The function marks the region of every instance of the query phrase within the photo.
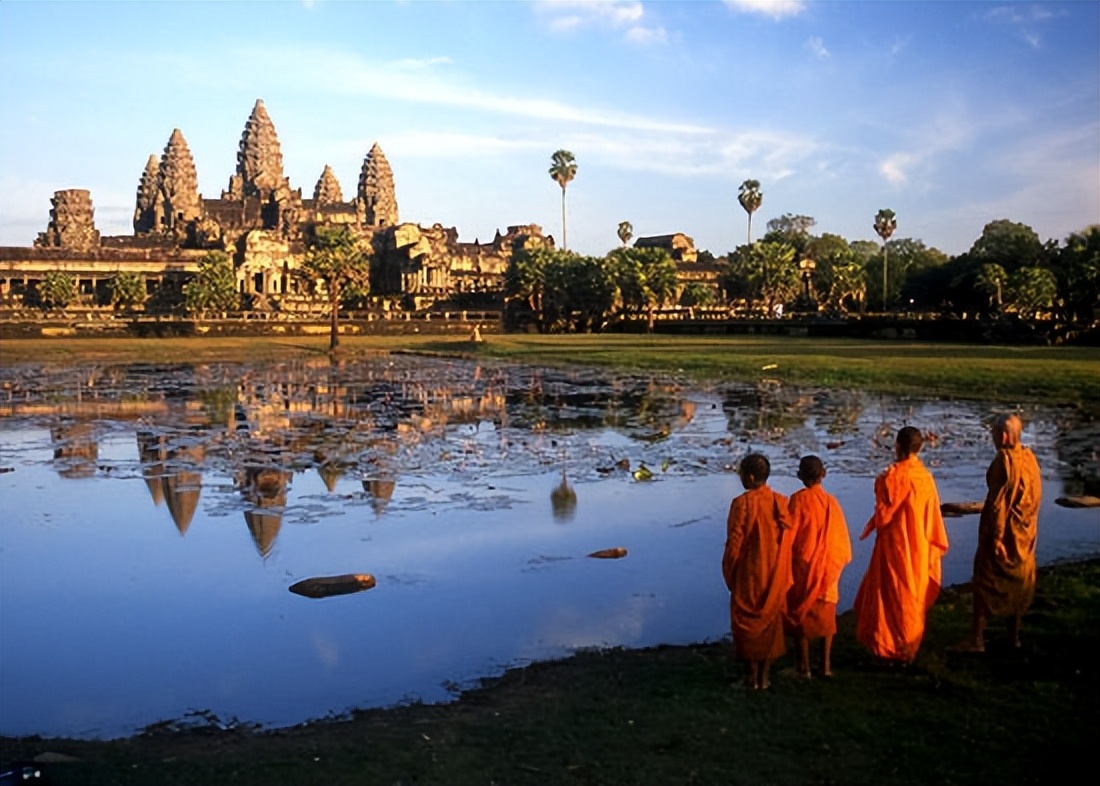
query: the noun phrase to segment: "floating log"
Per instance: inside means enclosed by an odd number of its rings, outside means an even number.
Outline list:
[[[593,552],[588,555],[590,557],[600,559],[617,559],[625,557],[628,552],[626,548],[620,547],[614,547]]]
[[[967,515],[980,514],[984,506],[984,502],[949,502],[941,504],[941,513],[946,516],[953,517],[959,517]]]
[[[1093,508],[1100,507],[1100,497],[1085,495],[1077,495],[1073,496],[1067,496],[1059,497],[1054,501],[1061,506],[1071,508]]]
[[[375,578],[369,574],[345,574],[336,576],[311,578],[300,581],[290,586],[289,590],[293,593],[312,598],[318,598],[355,593],[373,588],[376,584]]]

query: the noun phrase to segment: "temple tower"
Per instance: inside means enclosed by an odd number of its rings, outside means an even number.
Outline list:
[[[358,205],[363,224],[371,226],[392,226],[399,223],[392,170],[377,141],[366,156],[361,171],[358,190]]]
[[[134,234],[142,234],[156,231],[156,208],[158,191],[159,171],[159,163],[155,155],[150,155],[138,186],[133,221]]]
[[[97,247],[100,241],[100,235],[94,224],[94,211],[89,191],[82,188],[56,191],[51,201],[50,220],[46,232],[40,233],[34,244],[37,247],[53,247],[84,251]]]
[[[281,149],[275,129],[262,100],[258,99],[246,124],[239,146],[236,174],[231,177],[228,190],[222,193],[222,198],[238,201],[248,197],[257,197],[266,202],[273,196],[275,202],[284,202],[290,198],[290,187],[288,179],[284,177]]]
[[[315,187],[313,198],[318,205],[338,204],[343,202],[343,197],[341,187],[330,166],[326,164],[322,173]]]
[[[197,174],[191,153],[181,131],[177,128],[173,130],[159,165],[158,190],[159,198],[156,205],[157,226],[160,231],[180,233],[185,230],[187,223],[202,216],[202,201],[197,189]]]

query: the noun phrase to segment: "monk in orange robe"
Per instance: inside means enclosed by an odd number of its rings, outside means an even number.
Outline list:
[[[731,502],[727,522],[727,536],[722,563],[723,576],[730,593],[730,616],[734,646],[737,657],[747,662],[750,668],[749,685],[755,689],[769,688],[771,663],[785,652],[783,617],[787,592],[790,586],[790,558],[791,538],[787,498],[766,486],[771,469],[768,459],[760,454],[750,454],[740,461],[739,476],[746,491]]]
[[[1033,452],[1020,444],[1022,422],[1016,415],[1006,415],[997,419],[991,432],[997,452],[986,473],[987,494],[979,522],[978,541],[973,570],[973,625],[970,649],[983,652],[985,624],[989,616],[1009,616],[1009,637],[1015,647],[1020,646],[1019,636],[1022,617],[1033,599],[1036,580],[1035,546],[1042,489],[1041,473]]]
[[[836,608],[839,597],[839,580],[842,570],[853,558],[846,520],[838,501],[822,487],[822,482],[827,472],[820,457],[810,455],[801,459],[797,476],[806,486],[790,497],[789,509],[793,531],[792,548],[792,586],[788,592],[785,625],[798,643],[798,674],[810,677],[809,644],[811,639],[824,638],[822,675],[831,676],[831,646],[836,630]]]
[[[857,639],[877,657],[886,661],[909,663],[915,659],[925,630],[926,614],[938,595],[942,581],[941,558],[949,547],[935,481],[917,456],[924,441],[920,430],[906,426],[898,432],[895,444],[896,462],[875,479],[876,508],[859,539],[865,539],[874,531],[876,538],[869,566],[858,590],[854,605]]]

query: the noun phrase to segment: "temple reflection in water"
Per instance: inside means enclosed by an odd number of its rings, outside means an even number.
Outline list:
[[[558,429],[617,428],[651,441],[691,423],[696,404],[678,396],[677,384],[563,377],[535,370],[517,374],[514,369],[449,362],[396,362],[382,355],[358,364],[313,358],[258,365],[213,364],[152,366],[143,364],[97,367],[80,371],[50,371],[14,381],[0,416],[55,419],[51,434],[57,472],[64,478],[87,478],[97,475],[97,423],[134,424],[141,473],[155,507],[165,506],[179,534],[186,534],[201,500],[203,469],[210,463],[232,472],[246,523],[260,556],[268,557],[278,537],[286,507],[286,491],[295,473],[315,469],[330,494],[344,476],[360,480],[365,501],[381,517],[393,498],[400,474],[411,464],[422,466],[432,452],[427,445],[443,440],[437,457],[468,462],[485,461],[485,452],[514,456],[552,446],[542,436]],[[561,484],[550,494],[555,519],[568,522],[576,510],[576,495],[563,470]],[[511,426],[535,435],[534,445],[512,446],[503,434]],[[496,444],[482,445],[472,436],[483,427],[498,435]]]
[[[233,478],[244,520],[259,554],[266,558],[275,546],[287,509],[287,491],[295,474],[315,470],[330,494],[345,478],[361,484],[361,499],[380,517],[392,503],[402,474],[457,471],[494,464],[549,468],[560,461],[562,435],[607,428],[625,435],[629,444],[661,445],[674,434],[687,435],[677,449],[698,451],[697,467],[720,468],[750,445],[781,444],[797,437],[806,450],[843,452],[864,419],[875,417],[873,396],[848,391],[800,390],[763,377],[757,384],[723,386],[717,402],[704,405],[678,381],[659,377],[586,371],[561,371],[379,354],[353,363],[319,357],[264,364],[128,365],[42,370],[8,380],[0,417],[27,417],[49,424],[55,471],[65,479],[88,479],[99,474],[99,434],[134,428],[140,471],[155,506],[165,506],[179,534],[186,534],[201,501],[204,470],[212,466]],[[1059,426],[1054,447],[1065,454],[1060,465],[1068,487],[1077,493],[1100,486],[1085,444]],[[548,489],[554,519],[566,523],[576,515],[577,495],[564,462],[558,486]],[[875,431],[866,450],[874,461],[888,457],[888,446]],[[612,467],[619,458],[613,449],[591,461]],[[897,413],[883,413],[882,430],[891,431]],[[814,429],[836,436],[835,441],[816,440]],[[663,461],[664,468],[686,459],[672,456]],[[984,457],[980,438],[974,451]]]

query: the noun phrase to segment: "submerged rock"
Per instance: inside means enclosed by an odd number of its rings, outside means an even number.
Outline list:
[[[948,502],[941,504],[941,512],[944,516],[955,517],[960,517],[965,515],[980,514],[984,506],[984,502]]]
[[[627,549],[622,547],[614,547],[593,552],[588,555],[590,557],[600,559],[617,559],[625,557],[628,553]]]
[[[1074,496],[1067,496],[1059,497],[1055,500],[1056,504],[1069,508],[1093,508],[1100,507],[1100,497],[1085,495],[1078,495]]]
[[[316,577],[303,580],[292,585],[288,588],[293,593],[312,598],[318,598],[355,593],[373,588],[376,584],[375,578],[369,574],[345,574],[331,577]]]

